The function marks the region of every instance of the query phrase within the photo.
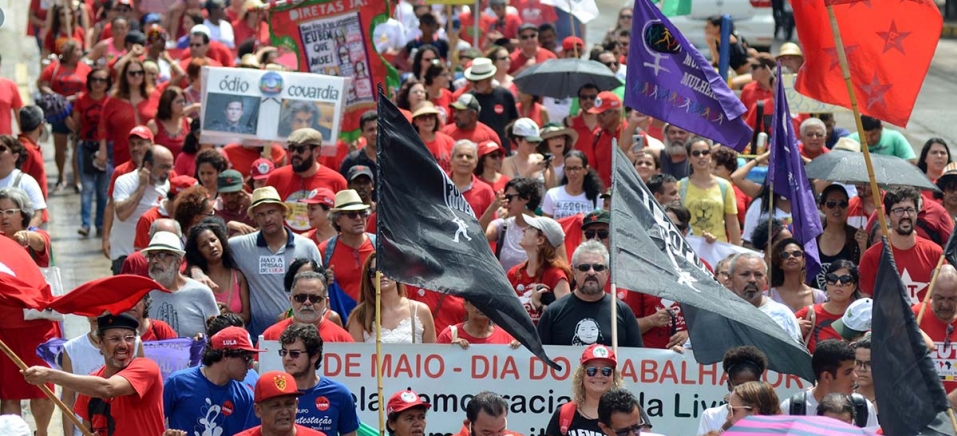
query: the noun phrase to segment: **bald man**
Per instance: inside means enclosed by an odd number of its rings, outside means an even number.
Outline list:
[[[116,179],[112,196],[115,215],[109,235],[114,274],[119,273],[126,258],[134,252],[133,242],[135,238],[136,225],[139,219],[147,210],[159,204],[160,199],[166,198],[170,188],[169,177],[174,161],[172,153],[164,146],[152,145],[144,154],[142,163],[137,171],[122,175]]]
[[[957,389],[957,381],[944,380],[945,377],[957,375],[957,369],[952,363],[957,355],[955,348],[955,341],[957,341],[957,269],[950,265],[945,264],[940,269],[930,302],[929,313],[925,313],[919,325],[920,329],[934,342],[930,350],[930,354],[941,377],[945,391],[950,392]],[[912,307],[915,317],[919,313],[923,302]]]
[[[495,213],[502,203],[490,186],[476,177],[473,173],[477,165],[478,159],[477,144],[467,139],[457,141],[453,146],[450,178],[469,204],[479,221],[481,228],[487,228]]]

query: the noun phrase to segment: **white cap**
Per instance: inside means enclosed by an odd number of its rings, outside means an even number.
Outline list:
[[[520,118],[513,124],[512,134],[515,136],[523,137],[530,142],[542,142],[538,125],[530,118]]]
[[[203,24],[197,24],[199,25],[194,25],[190,30],[190,34],[197,33],[202,33],[206,35],[211,38],[211,32],[208,26],[207,26]]]
[[[0,415],[0,434],[7,436],[30,436],[33,434],[28,424],[19,415]]]
[[[872,310],[873,301],[869,298],[861,298],[850,304],[842,317],[831,324],[831,327],[840,334],[846,340],[850,341],[870,330],[871,330]]]

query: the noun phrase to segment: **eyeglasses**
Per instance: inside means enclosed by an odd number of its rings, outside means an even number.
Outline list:
[[[592,269],[596,272],[601,272],[606,269],[606,265],[598,263],[592,264],[579,264],[576,268],[581,272],[587,272]]]
[[[107,342],[114,345],[118,344],[122,342],[133,343],[136,341],[136,336],[132,335],[127,335],[125,336],[115,336],[104,338]]]
[[[707,156],[710,154],[710,150],[704,149],[706,150],[695,150],[690,153],[694,157]]]
[[[780,255],[780,256],[783,260],[787,260],[792,257],[797,258],[801,258],[804,256],[804,252],[800,250],[795,250],[791,251],[783,251]]]
[[[564,171],[567,173],[568,172],[573,171],[571,172],[576,172],[584,170],[584,167],[582,166],[568,166],[570,167],[565,167]]]
[[[288,144],[287,149],[292,153],[300,154],[304,153],[308,150],[311,150],[313,146],[306,144]]]
[[[646,424],[643,420],[634,426],[623,429],[613,430],[616,436],[629,436],[633,434],[636,435],[640,435],[642,429]]]
[[[826,134],[825,133],[815,132],[809,132],[805,134],[805,136],[817,138],[822,138],[826,136]]]
[[[253,362],[254,358],[254,357],[252,353],[244,352],[240,352],[242,353],[234,354],[226,354],[226,357],[243,359],[247,365],[251,364]]]
[[[523,40],[528,40],[537,38],[537,33],[530,33],[532,34],[527,33],[525,34],[520,35],[520,39]]]
[[[341,212],[340,214],[353,220],[364,219],[369,216],[369,211],[351,211],[349,212]]]
[[[849,205],[848,201],[842,200],[839,201],[835,200],[830,200],[825,203],[825,205],[828,209],[832,209],[836,207],[840,207],[842,209],[846,209]]]
[[[308,299],[312,304],[316,304],[322,302],[327,298],[323,296],[312,294],[296,294],[292,296],[293,300],[300,304],[304,303]]]
[[[108,78],[100,77],[91,77],[89,80],[90,82],[95,83],[106,83],[108,82]]]
[[[127,75],[132,77],[137,76],[141,76],[145,74],[145,70],[129,70],[128,72],[127,70]]]
[[[899,217],[906,215],[913,215],[917,213],[917,211],[915,208],[911,207],[907,208],[899,207],[897,208],[891,209],[891,213]]]
[[[502,57],[498,57],[494,58],[494,61],[509,61],[511,57],[507,56],[500,56]]]
[[[293,359],[297,359],[303,354],[308,353],[304,350],[291,350],[281,349],[277,351],[281,357],[284,357],[288,355],[292,357]]]
[[[595,377],[598,373],[600,369],[600,371],[602,376],[606,377],[610,377],[614,372],[614,367],[600,367],[602,368],[594,367],[587,367],[585,371],[586,375],[590,377]]]
[[[504,154],[500,152],[493,152],[486,156],[493,159],[502,159],[504,156]]]
[[[579,95],[579,100],[594,100],[597,98],[597,94],[586,94],[582,95]]]
[[[0,213],[4,216],[10,217],[20,213],[21,209],[17,208],[13,208],[15,209],[10,209],[0,210]]]
[[[147,260],[151,262],[155,260],[164,262],[176,256],[174,253],[166,251],[150,251],[144,256]]]
[[[600,229],[596,230],[585,230],[584,233],[586,240],[590,240],[595,238],[596,236],[602,240],[607,239],[609,235],[609,231],[605,229]]]
[[[634,17],[631,15],[621,15],[620,14],[619,19],[631,19]]]
[[[853,276],[849,274],[838,276],[836,274],[830,273],[825,276],[826,283],[834,285],[839,284],[844,285],[851,284],[855,282]]]
[[[871,361],[869,360],[867,361],[855,360],[855,368],[856,368],[863,371],[870,371],[871,367]]]

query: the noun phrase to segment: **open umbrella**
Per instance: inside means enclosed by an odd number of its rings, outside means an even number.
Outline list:
[[[864,160],[863,153],[840,150],[835,150],[815,158],[805,166],[807,178],[854,184],[865,184],[869,182],[866,166]],[[892,185],[905,185],[912,186],[925,190],[940,192],[939,188],[933,184],[919,168],[905,160],[894,156],[881,155],[870,153],[877,184],[885,188]]]
[[[564,98],[577,96],[578,91],[584,84],[592,84],[598,87],[600,91],[611,90],[624,85],[608,67],[596,61],[572,58],[564,59],[551,59],[532,66],[521,72],[514,80],[519,90],[529,95]]]
[[[752,415],[738,422],[721,436],[763,436],[774,435],[829,436],[862,435],[867,436],[877,434],[871,431],[851,425],[833,418],[821,416],[801,416],[779,415],[772,416],[760,415]]]

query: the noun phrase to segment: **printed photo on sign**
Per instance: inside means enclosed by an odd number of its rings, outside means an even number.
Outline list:
[[[300,31],[310,72],[342,77],[350,77],[354,79],[346,100],[347,105],[363,102],[373,102],[374,92],[365,49],[365,42],[358,13],[352,13],[324,19],[318,19],[300,24]]]
[[[255,135],[259,117],[259,108],[260,100],[255,97],[247,97],[230,94],[208,93],[205,111],[202,117],[203,123],[202,129],[211,131],[229,133]]]
[[[327,142],[334,145],[335,141],[332,137],[332,129],[335,113],[335,108],[333,104],[322,102],[303,100],[284,99],[282,103],[278,135],[286,137],[294,131],[303,128],[313,128],[322,134],[324,146]]]

